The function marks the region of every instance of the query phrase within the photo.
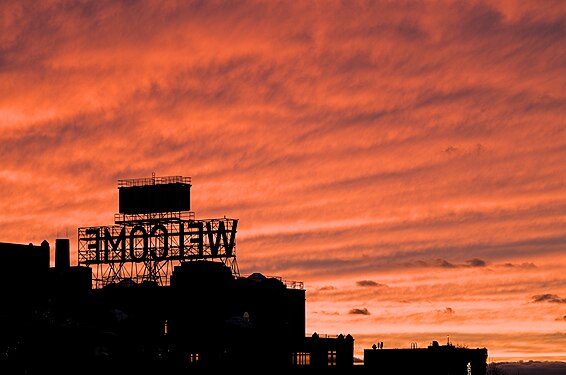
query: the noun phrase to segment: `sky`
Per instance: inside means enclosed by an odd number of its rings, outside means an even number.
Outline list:
[[[241,274],[259,273],[305,283],[307,334],[353,335],[357,357],[374,343],[384,341],[384,348],[427,347],[433,340],[471,348],[488,348],[489,361],[542,360],[566,361],[566,7],[565,1],[77,1],[0,1],[0,242],[35,243],[66,237],[71,239],[72,259],[76,259],[78,227],[112,225],[118,206],[117,180],[158,176],[191,176],[191,205],[197,219],[228,217],[239,219],[235,248]]]

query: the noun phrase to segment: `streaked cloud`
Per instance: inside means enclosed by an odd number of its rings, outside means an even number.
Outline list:
[[[386,286],[386,285],[370,280],[361,280],[356,282],[356,285],[363,287],[379,287]]]
[[[563,346],[562,295],[566,294],[564,267],[566,190],[566,97],[564,93],[566,10],[561,1],[537,1],[344,2],[210,1],[101,1],[19,2],[0,3],[0,225],[3,242],[36,243],[67,235],[76,249],[77,227],[112,224],[117,207],[117,179],[184,174],[193,178],[191,201],[197,218],[229,216],[239,218],[237,252],[240,270],[304,281],[307,288],[309,330],[340,332],[351,329],[358,351],[371,346],[368,332],[388,333],[397,343],[412,342],[408,330],[420,338],[451,328],[450,337],[461,337],[463,344],[488,346],[495,357],[513,356],[566,358],[551,348]],[[354,305],[359,312],[372,311],[369,317],[350,314]]]

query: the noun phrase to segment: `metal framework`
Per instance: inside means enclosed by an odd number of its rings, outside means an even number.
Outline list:
[[[93,267],[93,287],[99,288],[109,284],[130,280],[137,283],[147,281],[169,286],[170,276],[174,268],[182,263],[197,260],[219,261],[229,267],[236,278],[240,276],[236,259],[235,238],[237,219],[222,218],[216,219],[196,220],[193,212],[183,211],[141,214],[115,214],[115,225],[98,227],[83,227],[78,229],[78,264]],[[194,229],[199,227],[203,229],[200,233]],[[195,236],[200,240],[195,242]]]
[[[173,176],[157,177],[153,174],[151,178],[122,179],[118,180],[118,188],[140,186],[154,185],[169,184],[184,184],[191,185],[191,177]]]

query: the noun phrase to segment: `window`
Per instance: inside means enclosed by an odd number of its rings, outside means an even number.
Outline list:
[[[328,366],[335,366],[336,364],[336,352],[335,350],[331,350],[329,351],[328,352]]]
[[[195,364],[199,362],[199,354],[197,353],[189,353],[189,363],[191,364]]]
[[[298,366],[306,366],[310,365],[310,353],[304,352],[298,352],[292,354],[292,364]]]

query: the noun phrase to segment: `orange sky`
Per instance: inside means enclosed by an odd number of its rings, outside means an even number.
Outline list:
[[[237,260],[242,274],[257,272],[304,282],[307,293],[307,332],[353,334],[358,357],[376,341],[384,341],[384,347],[426,347],[432,340],[488,349],[491,359],[566,359],[566,107],[566,4],[562,1],[344,1],[78,1],[7,1],[0,4],[0,242],[29,243],[69,236],[76,257],[77,227],[111,225],[118,208],[117,179],[177,175],[192,177],[192,205],[197,218],[238,217]]]

